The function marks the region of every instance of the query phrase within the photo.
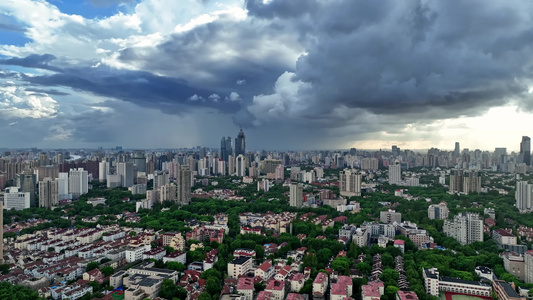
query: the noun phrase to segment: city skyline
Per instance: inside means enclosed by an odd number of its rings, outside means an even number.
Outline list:
[[[521,136],[533,136],[531,95],[533,77],[527,67],[531,62],[528,35],[532,26],[533,2],[470,1],[466,3],[398,2],[376,3],[364,1],[206,0],[165,1],[145,0],[77,0],[69,1],[21,0],[0,2],[0,127],[0,139],[9,143],[5,148],[89,148],[121,146],[132,149],[193,147],[199,145],[219,148],[221,136],[235,137],[241,124],[246,134],[247,148],[273,150],[350,149],[388,149],[392,144],[404,149],[453,149],[453,143],[459,139],[463,148],[491,150],[498,146],[519,152]]]

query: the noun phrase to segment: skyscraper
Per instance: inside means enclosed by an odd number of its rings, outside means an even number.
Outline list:
[[[120,174],[122,177],[122,186],[125,187],[129,187],[133,186],[134,182],[133,163],[129,162],[119,162],[117,166],[117,174]]]
[[[303,186],[297,183],[291,183],[290,188],[290,206],[294,207],[301,208],[303,204]]]
[[[236,176],[242,177],[246,175],[245,170],[246,172],[246,160],[244,156],[244,155],[240,154],[242,155],[238,155],[236,159]]]
[[[84,194],[88,192],[88,171],[85,171],[82,167],[77,169],[71,169],[69,173],[69,193],[72,194],[73,199],[78,199],[80,195]]]
[[[27,170],[22,172],[22,174],[18,174],[17,179],[17,187],[19,187],[19,191],[22,192],[29,192],[30,194],[30,206],[33,207],[37,207],[38,205],[35,195],[36,195],[37,179],[36,175],[31,172],[32,171]]]
[[[521,163],[524,163],[528,166],[532,165],[531,164],[531,144],[530,137],[526,136],[522,136],[522,140],[520,144],[520,153]]]
[[[229,160],[229,156],[233,154],[232,139],[231,137],[226,137],[228,138],[222,137],[221,142],[221,157],[224,161],[228,162]]]
[[[182,165],[184,166],[180,166],[180,170],[178,180],[178,198],[177,203],[183,205],[190,204],[191,200],[191,179],[192,173],[188,166],[186,165]]]
[[[460,146],[459,142],[455,142],[454,155],[455,157],[459,157],[460,155]]]
[[[399,161],[400,160],[396,160],[391,164],[389,166],[388,183],[391,184],[400,184],[401,180],[401,165]]]
[[[133,153],[132,161],[135,166],[137,166],[137,171],[140,172],[146,172],[146,159],[144,151],[139,150],[135,150]]]
[[[516,208],[522,213],[530,211],[532,207],[533,197],[533,185],[528,183],[527,181],[517,181],[516,184],[515,198],[516,202]]]
[[[245,136],[242,128],[241,128],[236,139],[235,140],[235,155],[236,157],[239,155],[245,155],[246,151],[246,147]]]
[[[449,193],[460,193],[481,192],[481,176],[478,171],[470,170],[452,169],[450,172],[450,178]]]
[[[39,207],[51,208],[52,206],[56,206],[59,202],[59,182],[49,177],[45,177],[42,181],[39,181]]]

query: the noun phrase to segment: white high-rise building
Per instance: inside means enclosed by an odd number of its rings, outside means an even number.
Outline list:
[[[353,169],[344,169],[344,171],[341,171],[339,177],[339,186],[340,194],[344,196],[361,196],[362,173],[360,171]]]
[[[533,185],[528,183],[527,181],[517,181],[516,184],[515,198],[516,202],[516,208],[521,212],[527,212],[531,210],[532,209],[533,195]]]
[[[103,162],[99,162],[99,181],[102,182],[107,180],[107,176],[109,173],[109,166],[110,166],[109,162],[105,161],[101,161]]]
[[[291,183],[290,188],[290,206],[294,207],[301,208],[303,204],[303,186],[297,183]]]
[[[461,245],[465,245],[473,243],[479,241],[483,242],[483,220],[479,214],[463,212],[455,216],[453,220],[444,220],[443,232],[448,236],[452,237],[458,241]]]
[[[30,207],[31,201],[31,192],[25,192],[19,191],[19,187],[9,187],[5,189],[4,198],[4,207],[6,210],[10,210],[14,208],[16,210],[22,210]]]
[[[58,183],[58,191],[59,197],[58,195],[59,200],[68,199],[72,199],[72,195],[70,194],[69,193],[69,173],[65,172],[60,172],[57,179],[56,180]]]
[[[431,219],[440,219],[445,220],[448,218],[449,212],[446,202],[442,202],[437,205],[433,204],[428,207],[428,218]]]
[[[388,183],[391,184],[400,184],[401,182],[401,165],[399,161],[400,160],[396,160],[391,164],[389,166]]]
[[[122,186],[125,187],[129,187],[133,186],[134,182],[134,176],[135,178],[134,172],[133,163],[129,162],[119,162],[117,165],[117,174],[119,174],[123,177],[121,177],[122,181]]]
[[[84,194],[88,192],[88,171],[85,171],[82,167],[77,169],[71,169],[69,173],[69,192],[74,199],[78,199],[80,195]]]
[[[236,176],[242,177],[246,176],[246,159],[242,154],[236,157]]]
[[[284,180],[284,166],[281,164],[280,164],[276,166],[275,175],[275,179],[278,180]]]
[[[59,189],[58,182],[49,177],[45,177],[43,180],[38,182],[39,188],[39,207],[52,208],[50,207],[58,205],[59,201]]]

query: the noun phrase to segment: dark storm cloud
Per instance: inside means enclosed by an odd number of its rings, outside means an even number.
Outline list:
[[[39,94],[43,94],[57,96],[65,96],[70,95],[69,93],[56,90],[57,89],[42,89],[33,87],[29,87],[25,89],[26,91],[33,92]]]
[[[33,68],[44,69],[54,71],[61,71],[61,68],[54,66],[51,63],[57,58],[53,55],[49,54],[37,55],[39,54],[33,54],[26,57],[20,58],[16,58],[0,59],[0,65],[13,65],[25,67],[29,68]]]
[[[181,79],[157,76],[147,72],[120,70],[116,70],[101,66],[96,68],[67,68],[58,73],[51,75],[31,76],[21,75],[21,79],[34,85],[43,86],[62,86],[69,87],[75,90],[90,92],[100,96],[109,97],[129,101],[141,106],[153,108],[160,108],[164,113],[179,114],[185,112],[187,105],[212,107],[226,112],[237,111],[238,105],[233,103],[197,102],[186,101],[195,94],[205,98],[214,93],[208,90],[190,87],[187,82]]]
[[[426,119],[426,114],[436,119],[481,114],[491,107],[501,105],[513,100],[530,101],[531,97],[527,93],[533,74],[526,66],[531,65],[532,46],[530,42],[533,28],[529,21],[533,11],[530,3],[522,1],[518,3],[473,1],[464,2],[454,1],[436,2],[414,1],[323,1],[318,6],[301,4],[298,12],[286,1],[274,0],[267,4],[260,1],[247,1],[247,7],[252,15],[264,18],[286,18],[285,22],[292,22],[294,27],[309,26],[301,38],[306,46],[307,54],[299,58],[293,80],[306,83],[305,89],[299,89],[297,99],[282,97],[277,107],[289,107],[298,99],[300,108],[297,113],[290,113],[292,118],[306,118],[311,121],[322,116],[337,119],[340,127],[345,121],[334,114],[334,108],[361,109],[380,115],[411,116],[416,113],[419,119]],[[314,22],[309,22],[308,18],[291,19],[308,13]],[[257,118],[266,111],[254,109]]]

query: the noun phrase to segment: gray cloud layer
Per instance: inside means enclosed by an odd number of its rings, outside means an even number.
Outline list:
[[[525,108],[533,107],[529,92],[532,81],[532,24],[533,4],[528,1],[435,1],[273,0],[265,4],[262,0],[246,0],[248,15],[244,21],[222,13],[212,20],[168,35],[153,45],[129,45],[116,51],[115,61],[132,69],[117,69],[91,61],[77,64],[62,56],[60,60],[52,53],[2,59],[0,64],[42,69],[54,72],[32,76],[21,75],[20,80],[34,86],[32,91],[64,96],[69,92],[52,90],[58,86],[133,103],[142,107],[156,108],[168,114],[182,114],[196,108],[214,109],[223,114],[232,114],[235,123],[278,140],[279,145],[290,143],[312,147],[319,144],[309,139],[309,132],[326,136],[329,141],[337,143],[343,139],[366,138],[378,132],[400,134],[406,125],[428,126],[435,120],[483,114],[489,108],[515,101]],[[94,0],[95,5],[114,2]],[[98,32],[90,31],[90,36],[97,36]]]

